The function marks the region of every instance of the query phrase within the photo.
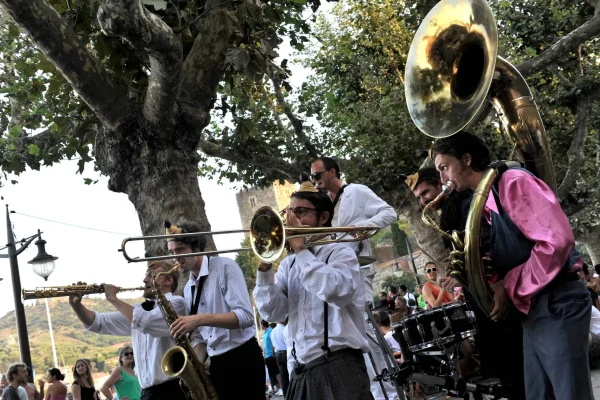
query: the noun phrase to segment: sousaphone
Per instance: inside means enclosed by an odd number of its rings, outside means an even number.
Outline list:
[[[464,129],[477,120],[485,104],[491,103],[499,114],[507,137],[519,160],[524,163],[526,168],[549,185],[556,193],[556,181],[547,136],[536,104],[525,80],[514,66],[498,55],[498,36],[497,27],[490,7],[482,0],[443,0],[432,9],[421,23],[410,47],[405,72],[405,87],[407,106],[414,123],[423,133],[434,138],[441,138],[450,136]],[[496,169],[489,169],[477,187],[468,215],[464,243],[454,243],[464,248],[465,262],[463,270],[458,272],[466,276],[469,288],[480,308],[489,314],[492,307],[492,293],[480,252],[482,213],[491,188],[498,175]]]

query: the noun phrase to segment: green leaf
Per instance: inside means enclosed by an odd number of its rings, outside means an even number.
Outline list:
[[[247,66],[250,61],[250,56],[248,52],[244,49],[235,47],[227,50],[226,53],[226,63],[227,63],[233,66],[234,70],[239,71],[243,70]]]
[[[30,155],[39,156],[40,154],[40,148],[35,144],[30,144],[28,147],[28,151]]]

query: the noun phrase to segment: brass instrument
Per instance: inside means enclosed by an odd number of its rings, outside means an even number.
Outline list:
[[[355,242],[367,239],[376,234],[381,228],[373,226],[353,227],[325,227],[321,228],[303,227],[286,227],[281,214],[271,207],[263,206],[256,211],[251,221],[249,230],[245,229],[224,231],[186,233],[180,234],[145,236],[127,238],[123,240],[120,251],[129,262],[136,262],[171,259],[179,257],[211,255],[223,253],[253,251],[260,260],[266,263],[271,263],[277,260],[283,253],[287,241],[294,238],[305,237],[307,247],[334,243]],[[199,252],[186,254],[158,256],[141,258],[130,257],[126,251],[126,244],[132,241],[149,240],[161,240],[182,238],[196,236],[224,234],[249,233],[252,247]],[[329,235],[328,239],[322,238]]]
[[[198,358],[187,335],[174,339],[177,345],[169,349],[165,354],[161,362],[161,366],[164,373],[167,377],[177,378],[181,378],[188,390],[188,397],[193,400],[218,400],[217,394],[205,370],[204,365]],[[176,271],[180,268],[180,264],[176,264],[170,271],[157,273],[152,282],[153,291],[157,300],[157,304],[160,309],[167,324],[171,326],[178,317],[176,311],[172,305],[162,292],[156,281],[161,275],[168,275]]]
[[[46,287],[38,287],[33,290],[22,289],[22,296],[23,300],[40,299],[58,297],[65,297],[73,295],[86,295],[91,294],[104,293],[104,285],[91,284],[89,285],[54,286]],[[144,290],[144,287],[125,288],[117,287],[117,292],[131,291]]]
[[[529,170],[546,183],[556,192],[556,180],[547,136],[536,104],[526,82],[515,67],[498,55],[498,31],[490,7],[482,0],[442,0],[428,14],[420,25],[409,50],[405,72],[405,89],[407,105],[411,116],[417,127],[427,135],[436,138],[451,136],[478,119],[485,107],[486,100],[494,106],[499,113],[508,138],[519,158]],[[492,307],[492,291],[486,278],[486,267],[480,256],[481,232],[481,217],[491,188],[498,175],[496,169],[488,169],[475,191],[467,220],[464,244],[458,235],[443,233],[446,237],[450,236],[456,251],[464,251],[464,267],[459,262],[455,266],[459,273],[466,276],[469,288],[481,309],[489,313]],[[439,232],[439,228],[427,213],[443,197],[442,193],[435,203],[423,210],[423,220]]]

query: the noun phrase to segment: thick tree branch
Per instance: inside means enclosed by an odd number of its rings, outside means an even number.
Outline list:
[[[96,114],[106,127],[115,127],[128,116],[127,98],[103,69],[99,63],[90,53],[69,24],[65,23],[57,12],[44,0],[0,0],[0,5],[14,21],[28,33],[46,56],[61,72],[77,93]]]
[[[558,197],[560,201],[565,198],[574,186],[580,171],[585,161],[585,157],[584,146],[588,131],[587,129],[590,104],[588,98],[583,98],[578,101],[576,117],[575,130],[571,144],[567,153],[569,164],[567,171],[558,189]]]
[[[267,72],[273,84],[275,95],[278,102],[284,113],[290,121],[299,140],[304,146],[308,153],[308,155],[314,159],[320,154],[307,136],[305,135],[303,127],[303,122],[295,115],[290,106],[285,99],[281,87],[281,81],[277,73],[273,70],[271,66],[267,66]]]
[[[267,155],[256,153],[248,153],[229,149],[213,142],[205,140],[200,140],[199,145],[199,150],[210,156],[215,157],[234,162],[275,171],[283,175],[284,178],[292,182],[297,181],[299,175],[303,170],[302,166],[286,162],[276,157],[271,157]]]
[[[183,50],[180,38],[172,31],[170,27],[157,16],[145,9],[140,0],[105,0],[98,10],[97,17],[100,27],[105,35],[123,38],[135,49],[139,51],[144,50],[149,54],[151,72],[144,102],[143,113],[146,119],[154,123],[160,122],[169,125],[175,125],[175,115],[176,99],[179,88],[181,76],[181,68],[183,61]]]
[[[560,39],[546,50],[539,55],[516,66],[523,76],[526,77],[546,68],[569,51],[573,51],[580,45],[600,33],[600,15],[596,15],[582,25]]]

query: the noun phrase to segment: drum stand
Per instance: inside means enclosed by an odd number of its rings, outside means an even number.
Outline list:
[[[372,303],[367,302],[365,309],[367,314],[366,322],[372,326],[375,333],[376,338],[374,341],[368,334],[367,337],[369,340],[373,340],[376,345],[382,350],[385,363],[387,368],[384,368],[379,374],[377,368],[377,367],[371,353],[369,351],[368,355],[376,375],[373,380],[378,381],[386,399],[389,399],[388,395],[385,389],[382,381],[392,382],[396,390],[399,400],[406,400],[404,392],[399,385],[396,378],[400,372],[400,369],[390,348],[387,343],[379,326],[374,319],[372,311]]]

